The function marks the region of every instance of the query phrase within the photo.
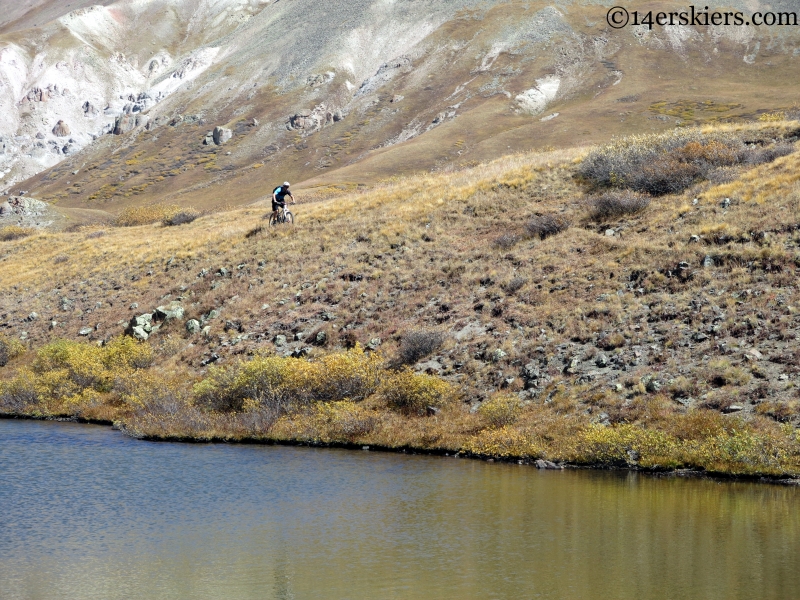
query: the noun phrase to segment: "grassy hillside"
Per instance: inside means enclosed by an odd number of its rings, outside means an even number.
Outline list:
[[[774,116],[754,124],[716,126],[620,140],[606,147],[517,154],[471,168],[394,179],[349,192],[330,188],[300,197],[295,227],[266,228],[264,206],[210,213],[177,227],[158,222],[127,227],[97,226],[57,233],[10,232],[1,243],[0,317],[3,328],[0,404],[6,413],[113,419],[134,436],[165,438],[228,439],[253,438],[383,445],[582,464],[696,469],[739,474],[796,475],[800,473],[796,287],[800,217],[800,155],[795,150],[800,124]],[[154,312],[158,327],[145,343],[120,340],[132,317]],[[159,218],[167,207],[129,214],[128,223]]]

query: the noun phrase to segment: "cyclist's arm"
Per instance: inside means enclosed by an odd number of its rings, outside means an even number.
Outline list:
[[[294,197],[290,191],[288,194],[292,200],[292,203],[296,203],[296,201]]]

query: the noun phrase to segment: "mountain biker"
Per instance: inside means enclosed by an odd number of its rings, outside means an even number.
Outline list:
[[[279,186],[273,191],[272,202],[273,219],[277,219],[279,211],[283,210],[285,206],[285,199],[288,195],[291,199],[292,203],[296,202],[290,190],[290,182],[284,182],[282,186]]]

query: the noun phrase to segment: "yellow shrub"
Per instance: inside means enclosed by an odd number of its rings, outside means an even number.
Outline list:
[[[114,391],[116,384],[132,376],[130,372],[148,367],[153,359],[151,348],[130,338],[121,337],[113,340],[104,347],[67,340],[58,340],[48,344],[39,350],[32,366],[32,375],[35,387],[40,398],[48,400],[63,400],[87,390],[103,393]]]
[[[423,374],[416,374],[407,368],[389,377],[384,383],[381,390],[390,407],[406,414],[424,415],[428,407],[440,407],[453,397],[455,390],[449,383],[434,376]]]
[[[379,420],[375,413],[366,408],[361,404],[346,400],[337,402],[319,403],[314,406],[314,416],[318,430],[323,433],[324,441],[346,441],[351,442],[356,438],[369,434],[375,429]]]
[[[572,459],[576,462],[590,464],[624,465],[636,462],[644,466],[661,465],[674,462],[677,440],[665,433],[654,430],[647,430],[635,425],[625,424],[614,427],[606,427],[598,425],[589,426],[582,432],[578,444],[577,455]]]
[[[470,453],[482,456],[502,457],[539,458],[544,455],[543,450],[534,438],[508,426],[499,428],[483,430],[476,436],[468,440],[463,449]]]
[[[194,395],[198,403],[215,410],[230,411],[241,411],[246,400],[250,399],[279,411],[284,411],[294,406],[317,402],[348,400],[359,401],[373,394],[378,388],[382,372],[382,359],[377,353],[365,353],[359,346],[348,351],[329,354],[316,361],[263,355],[225,367],[212,368],[206,378],[194,386]]]
[[[10,360],[22,355],[25,351],[25,346],[18,340],[14,338],[10,338],[4,335],[0,334],[0,367],[6,366]]]
[[[0,409],[6,412],[17,413],[25,410],[39,402],[39,396],[34,383],[35,376],[31,371],[24,369],[18,372],[17,376],[9,380],[4,381],[0,381]]]
[[[484,402],[478,409],[478,414],[487,422],[490,427],[503,427],[514,423],[518,417],[522,407],[519,398],[513,394],[498,393],[493,395],[490,399]]]

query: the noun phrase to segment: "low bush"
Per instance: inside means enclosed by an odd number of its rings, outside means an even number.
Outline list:
[[[650,202],[650,198],[643,194],[627,190],[621,191],[611,191],[594,198],[589,201],[589,208],[590,218],[594,221],[601,222],[639,213],[648,207]]]
[[[4,242],[11,241],[32,235],[36,230],[32,228],[21,227],[16,225],[8,225],[0,228],[0,242]]]
[[[23,370],[17,376],[10,380],[4,381],[0,381],[0,409],[11,414],[18,414],[30,409],[30,407],[38,403],[39,397],[34,383],[35,379],[34,374],[29,371]]]
[[[177,226],[190,223],[197,219],[201,214],[193,209],[185,209],[175,214],[167,216],[162,221],[163,226]]]
[[[386,379],[381,387],[381,394],[391,408],[404,414],[422,416],[426,414],[429,408],[439,408],[453,398],[455,393],[451,385],[438,377],[424,374],[416,374],[409,369],[405,369],[392,375]]]
[[[123,397],[123,382],[136,379],[136,371],[147,368],[153,362],[153,353],[149,346],[123,336],[114,339],[106,345],[101,347],[91,344],[66,340],[57,340],[41,348],[29,368],[18,371],[16,376],[2,384],[2,402],[4,406],[40,405],[43,410],[68,411],[77,415],[77,407],[100,403],[100,395],[115,392],[114,397]]]
[[[767,401],[757,405],[755,409],[756,414],[762,415],[783,423],[788,423],[792,421],[800,415],[800,407],[796,401],[781,402],[779,401]]]
[[[374,412],[369,410],[361,404],[347,400],[335,402],[315,404],[314,412],[317,428],[325,433],[326,442],[338,440],[351,442],[356,439],[372,432],[378,425],[379,419]]]
[[[503,286],[503,290],[508,294],[513,294],[520,290],[526,284],[528,280],[523,277],[515,277],[508,282]]]
[[[710,361],[704,374],[707,381],[714,387],[722,387],[728,385],[739,386],[744,385],[750,381],[750,374],[743,369],[732,366],[728,360],[724,359],[718,359]]]
[[[406,335],[402,338],[398,354],[394,362],[394,366],[412,365],[431,354],[440,348],[444,341],[444,337],[440,332],[422,330],[412,332]]]
[[[549,214],[544,215],[538,215],[531,218],[526,225],[526,230],[531,237],[537,237],[542,240],[567,230],[571,224],[569,220],[560,216]]]
[[[326,402],[347,400],[360,401],[375,393],[379,386],[383,360],[379,353],[365,353],[359,345],[350,350],[327,355],[315,361],[264,355],[227,366],[212,368],[206,378],[194,386],[195,401],[201,406],[215,411],[234,412],[243,410],[249,400],[278,414],[316,402]]]
[[[182,212],[188,210],[176,205],[153,204],[147,206],[129,207],[123,210],[114,220],[113,224],[121,227],[136,226],[160,222],[163,222]]]
[[[19,340],[0,334],[0,367],[3,367],[7,365],[9,361],[23,354],[25,350],[25,346]]]
[[[521,402],[517,396],[513,394],[498,393],[494,395],[480,406],[477,412],[486,422],[491,427],[498,428],[513,424],[518,418],[522,408]]]
[[[580,166],[579,171],[585,179],[600,187],[614,187],[647,193],[654,196],[680,192],[700,180],[707,178],[718,169],[739,164],[758,164],[771,161],[794,151],[793,144],[782,142],[760,145],[746,144],[734,133],[704,133],[697,129],[683,129],[665,133],[634,136],[616,141],[590,153]]]
[[[597,341],[597,346],[603,350],[610,351],[625,345],[626,341],[622,334],[616,332],[602,337]]]
[[[505,232],[495,239],[493,243],[494,246],[502,250],[507,250],[511,248],[516,244],[522,240],[522,237],[518,234],[514,232]]]

